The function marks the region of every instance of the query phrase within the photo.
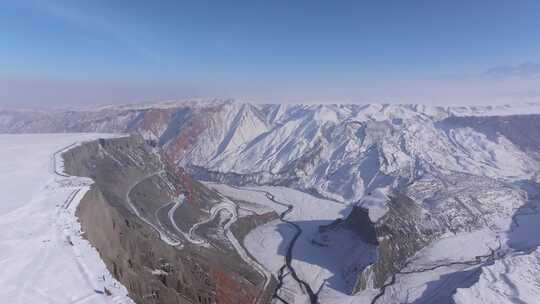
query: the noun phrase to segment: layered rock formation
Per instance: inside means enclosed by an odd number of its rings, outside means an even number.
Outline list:
[[[96,182],[81,201],[78,213],[85,236],[96,247],[112,274],[128,288],[131,297],[138,303],[268,303],[273,289],[267,278],[245,260],[224,234],[224,226],[233,218],[223,210],[214,219],[210,215],[210,209],[221,202],[221,196],[170,165],[157,149],[147,145],[141,137],[126,137],[85,143],[70,150],[64,154],[66,172],[73,175],[89,177]],[[272,219],[272,214],[258,216],[252,215],[230,224],[232,230],[243,231],[251,229],[254,225]],[[171,204],[181,196],[185,201],[171,212]],[[200,229],[190,230],[196,223],[202,223]],[[168,214],[172,217],[168,223],[162,214]]]

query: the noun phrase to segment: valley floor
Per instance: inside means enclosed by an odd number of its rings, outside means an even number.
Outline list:
[[[504,217],[497,227],[447,235],[418,252],[384,292],[372,288],[350,297],[359,270],[374,260],[376,248],[365,243],[352,233],[341,231],[321,239],[320,227],[349,214],[349,206],[338,202],[319,198],[290,188],[266,186],[254,187],[236,187],[208,182],[207,185],[231,200],[213,209],[213,217],[223,210],[240,217],[248,213],[261,214],[273,210],[282,217],[255,228],[245,238],[242,245],[234,243],[235,247],[249,264],[258,269],[251,257],[277,277],[281,277],[281,285],[276,295],[289,303],[307,303],[315,297],[322,304],[385,303],[441,303],[452,298],[458,303],[531,303],[540,296],[539,267],[540,256],[537,247],[540,243],[540,193],[535,189],[530,190],[531,195],[527,205],[514,212],[514,218]],[[61,151],[78,142],[109,136],[97,134],[43,134],[39,135],[0,135],[0,198],[0,287],[0,303],[123,304],[133,303],[127,295],[127,290],[112,277],[101,260],[98,253],[82,236],[75,212],[80,199],[91,184],[89,179],[65,176],[62,169]],[[168,205],[172,209],[179,206],[180,202]]]
[[[59,155],[62,149],[75,143],[107,136],[100,134],[38,134],[34,135],[0,135],[0,196],[2,200],[0,209],[0,303],[26,304],[31,303],[77,304],[82,303],[105,304],[124,304],[133,303],[127,296],[127,290],[116,281],[107,270],[98,253],[81,235],[80,226],[75,216],[76,207],[91,183],[88,179],[64,176],[62,169],[62,161]]]
[[[280,215],[289,205],[293,207],[291,212],[285,215],[285,219],[299,226],[302,232],[294,244],[292,251],[292,265],[300,279],[306,282],[317,295],[319,303],[329,304],[384,303],[445,303],[453,299],[458,303],[532,303],[531,299],[540,295],[538,288],[538,251],[533,251],[540,243],[537,232],[540,227],[540,215],[536,211],[540,202],[535,196],[526,208],[521,209],[513,219],[509,218],[500,223],[502,230],[486,229],[447,235],[418,252],[410,261],[409,265],[396,276],[394,283],[388,285],[384,293],[377,289],[368,289],[351,296],[351,291],[359,270],[374,260],[374,248],[362,241],[356,236],[343,230],[333,235],[320,246],[318,229],[322,225],[326,225],[348,213],[347,206],[336,202],[317,198],[299,191],[283,187],[232,187],[224,184],[206,183],[230,199],[253,202],[275,210]],[[279,220],[274,220],[251,231],[244,240],[244,245],[257,261],[277,277],[285,262],[287,252],[296,230],[289,224]],[[277,294],[288,303],[309,303],[308,292],[286,270],[282,287]],[[269,193],[274,200],[269,199]]]
[[[206,184],[228,197],[239,200],[253,202],[275,210],[279,214],[283,213],[289,205],[293,207],[290,213],[284,214],[284,219],[292,223],[301,229],[301,233],[292,248],[292,258],[291,265],[300,279],[309,285],[311,290],[317,294],[319,303],[328,303],[332,300],[326,296],[337,296],[342,299],[351,291],[357,275],[352,269],[362,261],[373,257],[373,247],[363,242],[356,236],[343,231],[324,245],[317,242],[318,230],[320,226],[329,224],[336,219],[344,216],[348,212],[346,205],[333,201],[317,198],[303,192],[283,187],[264,186],[260,187],[233,187],[221,184],[208,183]],[[296,231],[292,224],[279,220],[275,220],[256,228],[247,235],[244,241],[244,246],[261,264],[277,277],[285,262],[288,250]],[[278,295],[289,303],[309,303],[309,292],[294,279],[289,270],[285,269],[282,288],[278,291]],[[270,194],[273,200],[266,194]]]

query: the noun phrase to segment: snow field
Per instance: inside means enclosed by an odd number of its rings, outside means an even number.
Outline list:
[[[111,136],[100,134],[42,134],[38,135],[0,135],[0,158],[6,160],[1,164],[0,193],[5,199],[0,208],[0,283],[3,287],[0,291],[0,303],[61,303],[124,304],[133,303],[127,295],[127,290],[111,276],[96,250],[81,235],[81,227],[75,215],[75,211],[80,200],[89,188],[92,180],[57,175],[52,167],[57,164],[57,170],[61,170],[61,160],[53,158],[56,152],[73,143]],[[113,294],[109,296],[104,294],[105,287]]]

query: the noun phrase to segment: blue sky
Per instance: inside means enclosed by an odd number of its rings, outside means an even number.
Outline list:
[[[428,1],[255,1],[124,1],[59,1],[19,0],[0,2],[0,104],[73,104],[146,101],[198,97],[224,97],[259,101],[342,102],[489,102],[502,96],[511,101],[514,96],[536,98],[537,78],[528,76],[510,80],[488,79],[481,73],[494,67],[519,68],[519,64],[540,62],[540,1]]]

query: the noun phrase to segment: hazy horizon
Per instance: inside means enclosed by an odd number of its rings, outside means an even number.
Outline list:
[[[80,106],[155,102],[164,100],[226,98],[245,101],[279,103],[413,103],[437,105],[486,104],[507,104],[536,101],[540,98],[540,46],[535,29],[540,27],[536,12],[540,9],[540,1],[523,1],[512,3],[501,1],[457,1],[445,3],[411,1],[388,4],[376,2],[343,1],[338,4],[324,1],[273,2],[235,1],[225,3],[177,1],[150,3],[146,1],[50,1],[25,0],[0,3],[0,24],[4,30],[0,38],[4,47],[0,51],[0,106]]]

